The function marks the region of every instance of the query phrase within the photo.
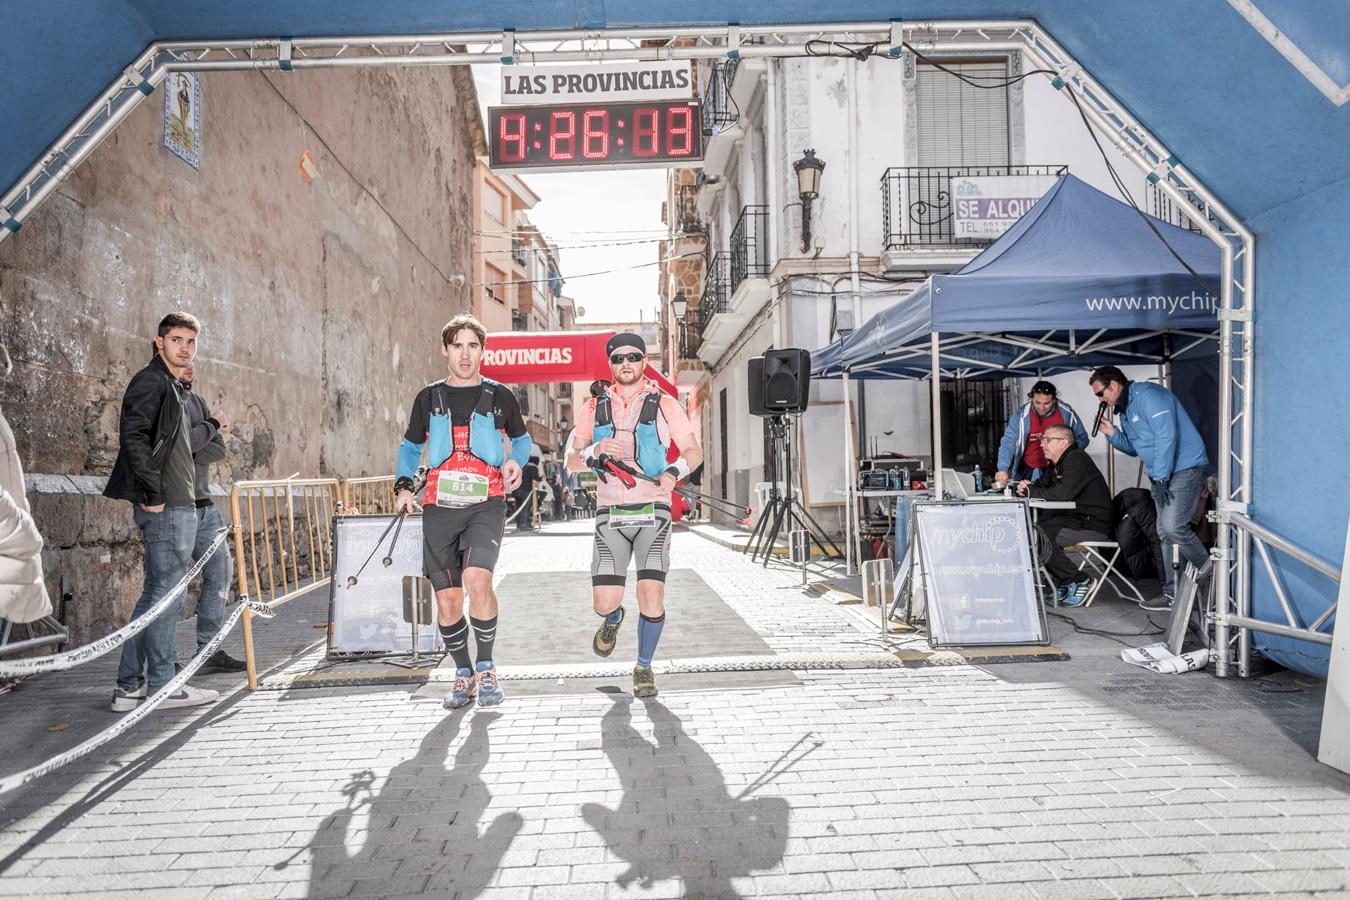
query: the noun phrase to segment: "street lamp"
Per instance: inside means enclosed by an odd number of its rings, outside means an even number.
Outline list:
[[[812,201],[818,198],[822,172],[825,166],[824,162],[816,157],[813,149],[806,149],[802,158],[793,163],[793,167],[797,177],[800,198],[802,205],[802,253],[810,252],[811,210]]]
[[[674,297],[671,304],[672,310],[677,320],[684,320],[688,305],[688,301],[683,292],[679,290]]]

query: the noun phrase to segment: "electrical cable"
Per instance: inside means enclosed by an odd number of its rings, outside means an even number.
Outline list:
[[[996,89],[1005,88],[1036,74],[1059,75],[1055,70],[1041,69],[1029,70],[1011,78],[996,76],[974,76],[959,72],[942,64],[935,59],[919,51],[907,42],[902,42],[901,46],[920,60],[974,87],[982,89]],[[878,54],[878,49],[884,46],[881,42],[853,43],[813,39],[806,42],[805,48],[808,56],[817,57],[850,58],[862,63],[874,56],[884,60],[897,59],[887,54]],[[820,53],[814,46],[824,44],[828,51]],[[977,78],[998,79],[989,83],[981,83]],[[828,52],[836,49],[842,52]]]
[[[1150,216],[1140,210],[1119,176],[1084,111],[1073,87],[1066,82],[1065,87],[1093,141],[1099,152],[1118,191],[1154,234],[1161,241],[1168,251],[1211,296],[1218,297],[1219,293],[1176,251],[1154,224]]]
[[[1156,226],[1148,215],[1140,209],[1117,172],[1090,122],[1072,85],[1066,82],[1064,88],[1073,102],[1119,193],[1170,253],[1209,295],[1217,297],[1219,292],[1181,256]],[[986,83],[975,80],[976,76],[969,76],[946,66],[916,49],[907,42],[902,42],[902,47],[927,64],[973,87],[981,89],[998,89],[1005,88],[1035,74],[1059,77],[1059,71],[1045,69],[1032,69],[1012,78]],[[817,39],[806,42],[807,56],[830,56],[838,58],[851,58],[863,62],[875,55],[880,43],[852,44]],[[813,44],[823,44],[832,49],[837,47],[842,53],[818,53],[813,48]],[[882,55],[881,59],[893,59],[888,55]]]
[[[578,244],[550,245],[550,250],[585,250],[638,245],[656,243],[667,240],[664,236],[629,240]],[[482,248],[473,251],[479,255],[498,254],[515,254],[516,248]]]
[[[655,226],[650,228],[563,231],[557,233],[565,236],[589,234],[611,236],[633,234],[665,234],[668,228]],[[541,233],[533,227],[527,228],[495,230],[481,230],[475,229],[471,233],[479,235],[496,236],[526,237]]]
[[[1135,638],[1153,636],[1165,633],[1165,629],[1157,623],[1153,621],[1151,617],[1146,616],[1146,620],[1153,630],[1141,630],[1137,632],[1117,632],[1104,629],[1096,629],[1081,625],[1072,617],[1059,613],[1046,611],[1047,616],[1067,622],[1073,628],[1076,633],[1104,637],[1126,646],[1136,646],[1131,643],[1119,638]]]
[[[611,274],[659,265],[665,262],[705,255],[701,252],[692,252],[634,265],[606,270],[570,275],[566,277],[567,282],[588,277]],[[473,287],[494,287],[533,284],[548,284],[552,279],[535,279],[533,280],[523,280],[475,283]]]

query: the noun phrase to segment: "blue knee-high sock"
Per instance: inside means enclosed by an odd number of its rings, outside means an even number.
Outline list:
[[[638,656],[637,661],[639,665],[650,665],[656,649],[665,621],[665,613],[653,619],[645,614],[640,614],[638,626]]]
[[[624,615],[622,605],[603,617],[608,624],[619,624],[619,623]]]

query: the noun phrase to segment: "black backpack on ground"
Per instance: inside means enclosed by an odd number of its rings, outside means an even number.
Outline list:
[[[1121,549],[1121,557],[1118,563],[1128,576],[1135,578],[1161,579],[1163,575],[1163,565],[1161,545],[1156,529],[1156,509],[1150,491],[1140,488],[1129,488],[1120,492],[1113,500],[1113,520],[1115,524],[1115,538]]]

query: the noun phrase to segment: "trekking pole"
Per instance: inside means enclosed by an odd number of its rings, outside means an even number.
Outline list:
[[[753,510],[749,507],[742,506],[726,499],[711,496],[687,487],[682,487],[677,484],[673,490],[688,499],[694,499],[720,507],[722,512],[742,518],[753,515]],[[638,479],[654,484],[660,484],[660,479],[649,476],[628,466],[622,462],[609,457],[602,457],[607,467],[616,472],[627,487],[633,487]]]
[[[380,535],[367,558],[354,574],[347,579],[346,588],[356,587],[359,582],[359,577],[380,548],[392,528],[394,533],[387,552],[382,561],[383,567],[391,567],[393,562],[392,555],[400,534],[402,524],[409,511],[405,508],[396,513],[394,519],[388,524]],[[419,467],[414,485],[411,491],[415,497],[426,483],[426,467]]]

